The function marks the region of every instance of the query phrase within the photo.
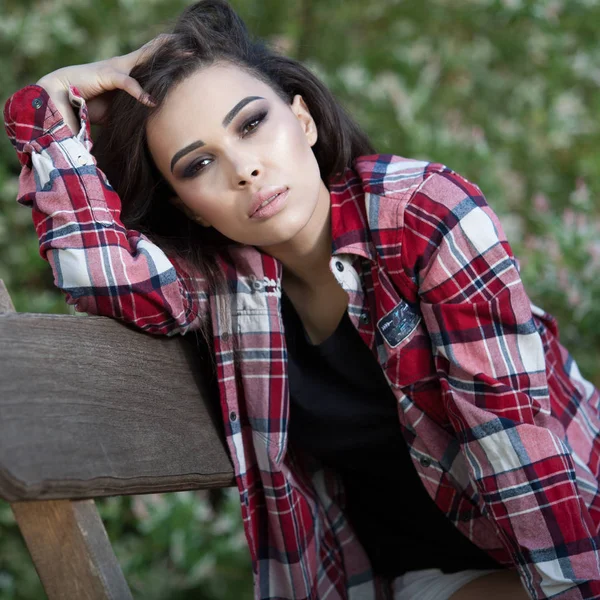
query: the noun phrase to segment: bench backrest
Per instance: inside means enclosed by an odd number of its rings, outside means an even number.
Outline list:
[[[229,486],[234,484],[233,470],[224,441],[215,386],[210,383],[211,361],[192,337],[156,337],[141,333],[109,318],[16,313],[0,280],[0,497],[10,502],[49,599],[61,598],[96,599],[131,597],[91,497],[149,493]]]

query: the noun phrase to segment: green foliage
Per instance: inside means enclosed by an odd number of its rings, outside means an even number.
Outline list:
[[[369,134],[379,151],[442,162],[478,184],[500,217],[522,266],[523,279],[534,302],[558,317],[564,343],[571,350],[585,375],[600,385],[600,374],[594,360],[600,349],[600,277],[599,174],[600,50],[597,39],[600,5],[590,0],[490,0],[402,2],[398,0],[302,0],[296,3],[267,0],[232,0],[251,30],[305,61],[325,80]],[[98,503],[134,595],[144,598],[242,598],[251,595],[249,560],[243,544],[237,499],[232,491],[217,516],[205,519],[208,504],[201,494],[171,494],[158,497],[110,499]],[[0,88],[3,101],[20,87],[61,66],[95,60],[130,51],[152,37],[189,2],[184,0],[4,0],[0,25]],[[5,280],[19,311],[67,312],[62,296],[53,288],[50,270],[40,258],[28,210],[16,205],[18,166],[6,137],[0,139],[0,278]],[[43,596],[7,505],[0,505],[0,600],[29,600]]]
[[[10,506],[6,503],[0,500],[0,600],[40,600],[45,598],[41,584],[32,565],[31,560],[14,519]]]
[[[135,597],[151,600],[198,600],[250,599],[252,595],[251,565],[245,538],[240,522],[239,496],[235,488],[218,495],[220,502],[217,510],[213,507],[206,492],[183,492],[168,494],[110,498],[99,502],[99,508],[117,556]]]
[[[252,600],[252,575],[250,559],[240,520],[239,496],[236,489],[206,492],[202,491],[99,499],[96,503],[117,557],[134,597],[146,600]],[[45,596],[15,522],[8,504],[0,501],[0,600],[38,600]]]

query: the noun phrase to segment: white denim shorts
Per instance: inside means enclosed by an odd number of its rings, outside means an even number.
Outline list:
[[[483,570],[468,570],[445,574],[439,569],[432,568],[407,572],[393,581],[393,600],[447,600],[457,591],[471,581],[484,575],[497,571],[499,569]]]

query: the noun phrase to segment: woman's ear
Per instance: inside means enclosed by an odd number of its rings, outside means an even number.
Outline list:
[[[204,227],[209,227],[212,225],[197,215],[193,213],[185,203],[177,196],[173,196],[169,198],[170,202],[180,210],[191,220],[199,224]]]
[[[306,136],[308,142],[311,147],[315,144],[318,138],[318,134],[316,124],[304,100],[300,94],[295,95],[291,104],[291,108],[294,113],[300,122]]]

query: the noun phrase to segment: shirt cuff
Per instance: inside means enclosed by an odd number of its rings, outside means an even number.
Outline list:
[[[69,90],[69,100],[72,105],[79,110],[79,116],[81,127],[80,132],[72,132],[65,123],[62,115],[44,88],[36,84],[27,86],[13,94],[7,101],[4,108],[4,117],[6,132],[17,153],[21,165],[30,165],[32,144],[41,137],[49,134],[58,139],[75,137],[91,150],[90,135],[90,126],[86,104],[76,87],[71,86]]]

